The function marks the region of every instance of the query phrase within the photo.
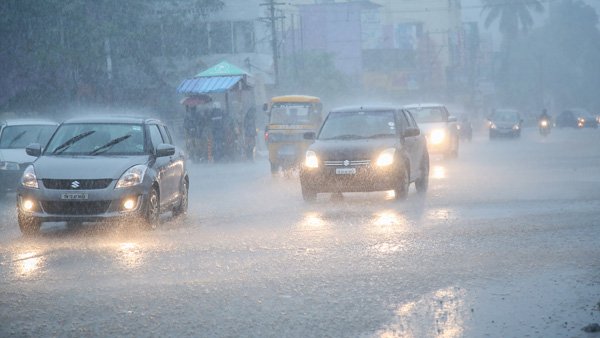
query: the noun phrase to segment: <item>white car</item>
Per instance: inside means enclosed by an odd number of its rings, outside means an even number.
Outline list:
[[[432,103],[417,104],[405,105],[403,108],[409,111],[416,121],[423,134],[426,136],[428,149],[430,154],[441,154],[447,158],[454,158],[458,157],[459,147],[459,136],[456,116],[451,116],[444,104]]]
[[[52,121],[32,119],[13,119],[0,121],[0,196],[4,195],[5,193],[16,189],[25,168],[31,164],[36,158],[26,154],[25,148],[32,143],[37,143],[45,146],[51,136],[56,129],[58,124]]]

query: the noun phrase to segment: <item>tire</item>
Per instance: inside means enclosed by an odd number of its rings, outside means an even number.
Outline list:
[[[313,202],[316,200],[317,196],[317,192],[314,190],[309,188],[304,185],[301,185],[302,195],[304,201],[309,202]]]
[[[273,175],[278,174],[279,170],[279,164],[276,162],[270,161],[270,166],[271,174]]]
[[[188,209],[189,200],[188,191],[189,193],[189,188],[187,180],[184,179],[181,189],[180,196],[181,196],[179,204],[173,210],[173,216],[176,217],[186,214]]]
[[[41,222],[37,219],[33,217],[25,215],[18,211],[18,222],[21,233],[25,236],[33,236],[38,235],[41,227]]]
[[[405,166],[400,171],[398,179],[397,186],[394,190],[395,194],[395,199],[398,200],[404,200],[406,199],[408,194],[410,181],[409,180],[409,173]]]
[[[420,167],[421,171],[421,175],[415,182],[415,187],[418,193],[424,193],[428,190],[429,180],[429,166],[430,168],[429,160],[429,156],[427,152],[425,152],[422,159]]]
[[[147,199],[146,208],[144,216],[144,220],[143,225],[148,230],[155,230],[159,224],[160,220],[160,200],[159,195],[157,190],[154,186],[148,195]]]

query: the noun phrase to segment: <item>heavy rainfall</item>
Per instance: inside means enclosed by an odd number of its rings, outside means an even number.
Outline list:
[[[593,0],[287,0],[2,0],[0,12],[0,337],[90,336],[299,337],[600,337],[600,3]]]

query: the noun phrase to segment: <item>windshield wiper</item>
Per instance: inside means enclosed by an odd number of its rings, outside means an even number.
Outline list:
[[[394,134],[386,133],[381,133],[379,134],[375,134],[368,137],[369,139],[384,138],[392,137],[396,136]]]
[[[9,142],[8,147],[12,146],[15,142],[22,138],[27,132],[27,130],[24,130],[18,134]]]
[[[84,138],[96,132],[92,130],[91,131],[87,131],[73,137],[68,140],[54,149],[51,154],[60,154],[70,147],[70,146]]]
[[[358,135],[352,134],[344,134],[342,135],[335,136],[333,137],[323,139],[326,140],[345,140],[358,139],[362,139],[363,137]]]
[[[122,136],[114,139],[105,144],[89,153],[89,155],[97,155],[107,151],[113,146],[127,139],[133,135],[129,134]]]

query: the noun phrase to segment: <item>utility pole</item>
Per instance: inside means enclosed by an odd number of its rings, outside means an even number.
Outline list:
[[[279,51],[277,34],[276,25],[276,21],[284,18],[284,16],[276,16],[276,7],[287,4],[285,3],[276,3],[275,0],[270,0],[266,3],[261,3],[260,6],[268,6],[269,17],[263,18],[259,18],[270,24],[272,38],[271,42],[273,58],[274,78],[275,86],[277,86],[279,82]]]

